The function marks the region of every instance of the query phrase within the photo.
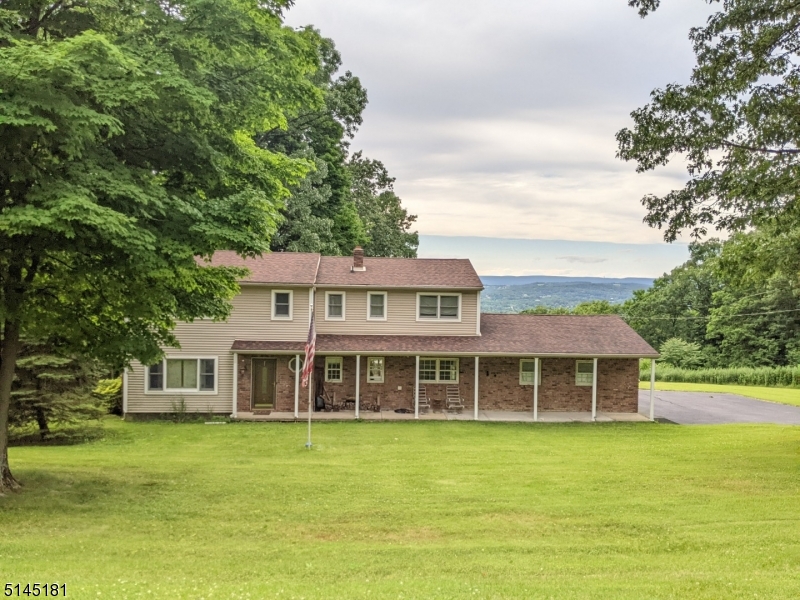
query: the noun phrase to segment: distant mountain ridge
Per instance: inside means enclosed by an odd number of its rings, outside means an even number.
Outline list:
[[[646,289],[652,286],[653,279],[643,278],[560,277],[556,276],[480,276],[485,288],[481,295],[481,311],[485,313],[515,313],[538,306],[572,308],[583,302],[602,300],[615,304],[619,304],[631,298],[636,290]]]
[[[641,278],[629,277],[623,278],[589,277],[553,276],[532,275],[534,276],[487,276],[481,275],[480,278],[485,286],[503,286],[524,285],[533,283],[620,283],[644,285],[648,287],[651,286],[654,280],[653,278]]]

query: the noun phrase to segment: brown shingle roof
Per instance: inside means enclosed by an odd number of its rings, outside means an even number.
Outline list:
[[[576,316],[572,315],[513,315],[483,314],[481,318],[482,336],[394,336],[372,335],[318,335],[317,340],[317,353],[361,353],[412,354],[524,355],[555,356],[559,355],[592,357],[615,356],[642,357],[657,357],[658,353],[619,317],[611,315]],[[233,345],[232,350],[274,352],[293,351],[302,352],[304,344],[300,342],[237,341]]]
[[[265,254],[260,257],[244,259],[231,251],[218,251],[214,255],[210,265],[217,266],[226,266],[245,267],[250,270],[250,275],[241,281],[249,283],[281,284],[288,285],[314,285],[320,255],[312,253],[273,253]],[[200,264],[209,264],[201,261]]]
[[[365,271],[351,271],[353,257],[336,257],[322,256],[316,283],[322,286],[360,286],[385,287],[483,289],[482,282],[468,259],[429,259],[364,257]]]

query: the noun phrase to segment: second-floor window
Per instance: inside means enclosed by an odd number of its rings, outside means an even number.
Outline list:
[[[331,320],[345,320],[345,294],[342,292],[326,292],[326,319]]]
[[[456,320],[460,320],[460,295],[456,294],[418,294],[418,319],[435,319]]]
[[[272,295],[272,320],[292,320],[292,306],[293,294],[291,291],[273,290]]]
[[[370,292],[368,295],[368,319],[373,320],[386,320],[387,298],[387,294],[384,292]]]

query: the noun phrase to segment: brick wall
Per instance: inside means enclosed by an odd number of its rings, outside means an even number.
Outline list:
[[[533,410],[533,385],[519,385],[519,358],[481,358],[480,363],[480,408],[488,410],[509,410],[520,411]],[[541,359],[542,380],[539,389],[539,411],[591,411],[591,386],[575,386],[575,359]],[[617,412],[636,412],[638,408],[638,359],[599,359],[598,364],[598,379],[597,402],[598,411]]]
[[[252,370],[252,358],[273,358],[277,361],[276,370],[276,411],[294,411],[294,389],[295,375],[289,369],[290,356],[282,356],[278,357],[245,355],[239,354],[238,359],[238,371],[237,410],[241,412],[248,412],[252,411],[251,402]],[[300,399],[300,408],[307,408],[307,390],[301,390]]]

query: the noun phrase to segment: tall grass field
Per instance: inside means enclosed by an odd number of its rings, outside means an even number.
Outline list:
[[[781,387],[800,387],[800,366],[749,368],[743,367],[727,368],[683,369],[656,362],[656,381],[673,382],[741,385],[746,386]],[[640,364],[640,381],[650,381],[650,360],[642,360]]]
[[[217,425],[106,421],[103,438],[73,446],[11,447],[11,466],[25,485],[23,491],[0,499],[0,583],[66,583],[69,598],[116,599],[464,599],[797,599],[800,594],[800,428],[764,425],[684,427],[654,423],[532,424],[455,422],[315,423],[313,448],[306,451],[304,424],[244,423]]]

